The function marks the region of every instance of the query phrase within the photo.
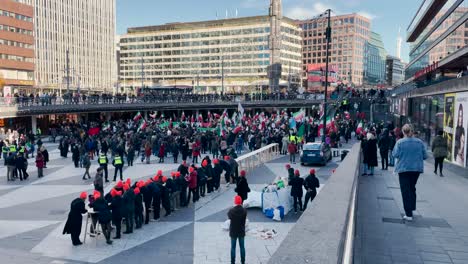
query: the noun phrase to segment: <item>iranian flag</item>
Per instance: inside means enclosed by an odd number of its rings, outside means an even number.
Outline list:
[[[109,130],[111,127],[110,123],[109,122],[105,122],[102,127],[102,130],[105,131]]]
[[[140,124],[137,131],[138,131],[138,132],[143,130],[147,128],[148,124],[147,124],[146,120],[142,120],[140,123]]]
[[[361,121],[358,125],[358,126],[355,132],[357,133],[355,134],[361,134],[363,130],[363,124]]]
[[[154,119],[157,117],[157,111],[156,111],[151,114],[150,115],[151,118]]]
[[[133,119],[135,123],[136,122],[139,121],[142,117],[141,113],[139,111],[134,117]]]
[[[222,118],[221,121],[219,129],[219,134],[220,136],[224,136],[225,130],[224,132],[225,128],[225,124],[226,126],[225,122],[225,118]]]
[[[186,117],[184,111],[182,111],[181,120],[184,121],[185,121]]]
[[[296,122],[300,122],[304,119],[305,115],[305,112],[302,108],[301,110],[293,114],[293,117]]]

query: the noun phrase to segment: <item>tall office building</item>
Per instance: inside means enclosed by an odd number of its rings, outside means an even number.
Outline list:
[[[34,17],[34,10],[28,1],[14,0],[0,0],[0,76],[4,81],[5,86],[11,87],[10,93],[21,90],[25,92],[32,90],[34,83],[34,25],[33,21]]]
[[[338,68],[338,78],[345,83],[352,83],[358,86],[363,85],[364,69],[364,53],[366,44],[370,39],[371,34],[370,29],[371,25],[370,20],[357,14],[350,14],[346,15],[334,16],[331,19],[332,35],[332,40],[329,52],[330,57],[329,62]],[[326,43],[325,32],[327,25],[326,19],[322,18],[295,21],[303,30],[302,64],[303,76],[305,79],[306,75],[307,65],[312,64],[326,63]]]
[[[269,41],[271,29],[270,16],[249,17],[188,23],[172,23],[163,25],[133,28],[129,28],[126,34],[120,37],[120,74],[121,86],[125,88],[138,88],[143,85],[148,87],[163,86],[194,86],[196,92],[218,93],[225,92],[248,92],[263,86],[268,86],[267,69],[271,62],[271,51],[269,45]],[[288,86],[289,75],[298,75],[301,69],[301,30],[293,20],[283,17],[280,24],[281,36],[279,49],[275,49],[279,55],[275,62],[283,64],[280,85],[284,87]]]
[[[402,84],[404,80],[404,72],[405,66],[406,64],[400,59],[398,57],[387,55],[385,63],[385,76],[386,84],[389,86],[394,86]]]
[[[101,91],[105,90],[111,91],[116,80],[115,61],[115,0],[83,0],[75,1],[53,0],[33,0],[35,4],[35,60],[36,65],[35,76],[36,87],[43,89],[67,89],[67,75],[71,90]],[[69,74],[67,74],[67,50],[69,63]]]
[[[372,31],[370,39],[366,44],[365,48],[364,65],[364,86],[373,86],[383,84],[385,83],[386,75],[385,76],[386,68],[386,59],[387,53],[384,47],[384,44],[380,35]]]

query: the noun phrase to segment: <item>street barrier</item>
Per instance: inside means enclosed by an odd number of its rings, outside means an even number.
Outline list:
[[[279,153],[279,143],[274,143],[267,146],[263,147],[259,149],[242,156],[236,159],[239,165],[239,170],[244,170],[249,171],[260,165],[270,161],[278,157]]]
[[[355,223],[356,198],[358,185],[358,177],[360,173],[361,153],[359,144],[355,144],[340,165],[329,179],[312,203],[302,215],[295,225],[288,234],[268,263],[273,264],[293,263],[298,264],[303,263],[332,264],[349,264],[353,263],[353,255]]]

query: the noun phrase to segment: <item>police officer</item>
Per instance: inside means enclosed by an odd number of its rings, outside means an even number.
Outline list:
[[[4,161],[4,166],[6,166],[6,160],[8,156],[9,148],[6,144],[6,142],[2,147],[2,154]]]
[[[99,157],[98,162],[100,166],[100,168],[102,168],[104,172],[105,177],[105,181],[108,182],[109,182],[108,177],[108,159],[106,154],[105,153],[101,153]]]
[[[16,145],[15,144],[11,144],[9,147],[9,152],[14,155],[16,155],[17,149]]]
[[[113,181],[116,181],[117,174],[120,170],[120,180],[123,180],[123,161],[121,156],[117,154],[118,155],[114,156],[113,164],[115,168],[114,178]]]

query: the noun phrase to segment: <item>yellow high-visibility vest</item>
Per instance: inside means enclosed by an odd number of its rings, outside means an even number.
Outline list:
[[[114,160],[114,164],[117,165],[122,165],[123,164],[122,160],[120,156],[115,156]]]
[[[14,145],[10,145],[9,150],[11,152],[16,152],[17,150],[16,146]]]
[[[102,155],[99,157],[99,164],[106,164],[106,156]]]

